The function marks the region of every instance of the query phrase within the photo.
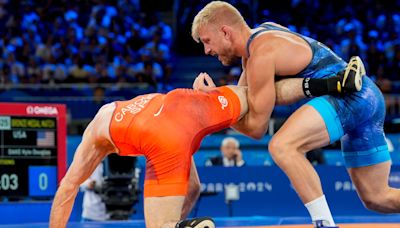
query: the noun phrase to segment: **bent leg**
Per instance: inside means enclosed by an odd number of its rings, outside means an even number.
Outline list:
[[[146,227],[151,228],[173,228],[180,219],[183,205],[186,196],[165,196],[163,197],[146,197],[144,201],[144,207],[145,215]]]
[[[277,164],[286,174],[297,192],[304,203],[309,202],[323,195],[319,177],[314,168],[306,158],[305,153],[309,151],[329,144],[330,140],[329,134],[324,121],[319,112],[309,105],[304,105],[294,113],[290,117],[281,128],[273,137],[269,145],[269,150],[274,160]]]
[[[185,219],[192,209],[196,202],[199,196],[200,192],[200,182],[197,171],[195,165],[193,158],[192,163],[190,168],[190,172],[188,188],[186,196],[174,196],[152,197],[145,197],[144,210],[145,208],[146,227],[151,227],[159,228],[157,227],[168,228],[174,228],[178,222],[185,222],[180,219]],[[191,222],[195,221],[200,223],[197,225],[209,224],[213,224],[209,218],[205,219],[200,218],[192,220],[186,220]]]
[[[385,162],[374,165],[354,168],[349,168],[348,171],[353,182],[356,187],[359,196],[363,202],[366,208],[379,212],[384,213],[400,213],[400,189],[391,188],[388,184],[388,179],[390,171],[391,161]]]
[[[322,223],[327,226],[335,226],[328,204],[323,193],[319,177],[312,165],[306,158],[305,155],[308,151],[324,146],[335,141],[343,135],[343,130],[337,117],[337,113],[327,100],[323,98],[316,98],[293,113],[283,126],[273,137],[269,145],[269,150],[274,160],[278,165],[287,175],[296,191],[310,214],[311,218],[314,223]]]

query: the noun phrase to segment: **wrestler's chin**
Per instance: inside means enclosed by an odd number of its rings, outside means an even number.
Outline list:
[[[223,66],[230,66],[231,65],[230,62],[222,61],[221,62]]]
[[[222,58],[219,58],[219,60],[222,64],[222,65],[226,66],[230,66],[234,64],[232,63],[236,62],[231,60],[233,59]]]

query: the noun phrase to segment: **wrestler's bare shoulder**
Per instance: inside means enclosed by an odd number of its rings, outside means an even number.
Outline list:
[[[286,47],[299,46],[297,45],[307,46],[307,43],[301,38],[293,34],[287,32],[275,30],[270,30],[272,31],[266,31],[260,35],[256,37],[252,43],[253,43],[250,47],[250,55],[253,53],[263,53],[263,54],[283,49]]]
[[[110,138],[109,128],[112,117],[116,106],[114,102],[103,105],[98,112],[90,124],[93,127],[94,131],[93,135],[94,133],[95,138],[102,140],[107,140],[111,142],[111,136]]]
[[[279,28],[290,30],[288,28],[277,23],[273,22],[266,22],[262,24],[273,25],[271,26],[281,27]]]

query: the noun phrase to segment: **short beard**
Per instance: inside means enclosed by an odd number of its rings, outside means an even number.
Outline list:
[[[232,57],[225,59],[226,60],[221,63],[225,66],[230,66],[234,65],[240,61],[240,58],[235,56],[232,56]]]

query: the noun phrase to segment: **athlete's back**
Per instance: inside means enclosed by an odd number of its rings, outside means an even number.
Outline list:
[[[112,142],[118,149],[119,155],[132,156],[144,155],[146,159],[145,196],[185,195],[187,188],[187,183],[192,155],[198,148],[202,139],[208,134],[228,127],[238,119],[241,113],[241,101],[245,102],[245,96],[240,97],[233,90],[226,87],[220,87],[208,92],[202,92],[189,89],[177,89],[165,94],[150,94],[140,96],[128,101],[121,101],[115,102],[115,108],[109,126],[109,130]]]
[[[312,56],[311,60],[307,66],[300,72],[295,75],[298,77],[323,78],[337,75],[340,71],[344,70],[347,64],[344,60],[343,60],[333,52],[327,46],[316,40],[312,38],[291,31],[284,27],[274,23],[267,22],[260,25],[256,28],[258,30],[253,34],[252,34],[248,42],[247,49],[249,54],[249,47],[254,38],[266,32],[271,31],[277,31],[287,33],[283,34],[289,37],[296,36],[302,38],[310,47],[312,52]]]
[[[161,151],[165,151],[167,147],[183,147],[188,146],[193,153],[196,150],[201,138],[210,133],[228,127],[233,122],[230,112],[238,115],[240,111],[240,100],[234,100],[238,104],[228,103],[226,96],[237,97],[233,91],[225,87],[222,87],[208,93],[187,89],[177,89],[165,94],[150,94],[139,96],[131,100],[115,102],[115,109],[110,124],[111,141],[120,149],[119,155],[144,155],[148,156]],[[219,110],[226,111],[225,115],[218,116]],[[186,140],[190,141],[192,145],[186,145],[181,142]]]

